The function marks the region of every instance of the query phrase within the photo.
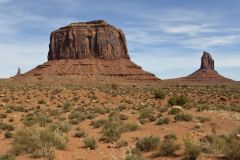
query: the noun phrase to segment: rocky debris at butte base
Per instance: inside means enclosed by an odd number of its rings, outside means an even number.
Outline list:
[[[215,69],[214,63],[214,59],[212,58],[211,54],[207,52],[203,52],[203,55],[201,59],[201,64],[200,69],[188,76],[183,78],[182,80],[190,81],[195,82],[211,82],[231,82],[232,80],[225,77],[219,74],[218,73]]]
[[[152,74],[144,71],[142,68],[131,61],[128,52],[125,36],[121,30],[113,26],[102,20],[96,20],[96,21],[73,23],[52,32],[50,38],[50,42],[48,56],[48,62],[38,66],[34,69],[26,73],[23,77],[28,76],[35,77],[39,79],[43,79],[47,77],[66,76],[75,76],[79,80],[93,81],[94,80],[100,81],[115,80],[124,81],[122,80],[139,81],[158,81],[159,79]]]

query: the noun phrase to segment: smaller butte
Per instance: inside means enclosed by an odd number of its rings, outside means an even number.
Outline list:
[[[212,58],[211,54],[207,52],[203,52],[203,55],[201,59],[201,64],[200,69],[188,76],[183,78],[180,78],[180,80],[193,82],[208,83],[214,83],[229,82],[233,82],[233,80],[227,78],[219,74],[215,69],[214,59]]]

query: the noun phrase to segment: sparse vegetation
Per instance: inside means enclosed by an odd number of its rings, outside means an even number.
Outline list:
[[[95,138],[91,137],[86,137],[84,140],[85,147],[90,149],[93,150],[97,148],[97,144]]]
[[[14,136],[13,147],[13,152],[17,155],[24,153],[29,154],[33,157],[37,158],[44,157],[50,158],[54,156],[53,153],[53,149],[57,148],[55,149],[64,150],[67,142],[67,138],[60,132],[56,130],[52,131],[47,128],[42,128],[35,126],[32,127],[22,129],[16,132]]]
[[[158,148],[160,144],[160,138],[155,136],[146,136],[148,137],[144,137],[144,138],[139,140],[138,142],[137,140],[136,147],[136,148],[143,152],[146,152],[151,151]]]

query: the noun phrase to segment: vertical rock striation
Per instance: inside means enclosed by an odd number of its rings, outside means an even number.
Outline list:
[[[129,59],[128,51],[124,34],[121,30],[108,24],[102,20],[96,20],[96,21],[73,23],[65,27],[63,27],[51,33],[49,49],[48,60],[73,59],[96,58],[106,60]]]
[[[209,55],[211,54],[207,52],[203,52],[203,55],[201,59],[201,65],[200,69],[208,69],[215,70],[214,65],[214,61],[211,55]]]

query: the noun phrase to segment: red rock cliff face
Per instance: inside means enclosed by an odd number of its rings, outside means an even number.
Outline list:
[[[125,37],[122,31],[108,24],[102,20],[98,20],[96,21],[76,23],[73,23],[65,27],[63,27],[51,33],[49,49],[48,60],[72,59],[94,58],[107,60],[130,59],[128,53]]]
[[[203,55],[201,59],[201,65],[200,69],[210,69],[215,70],[214,65],[214,61],[211,55],[209,55],[211,54],[207,52],[203,52]]]

